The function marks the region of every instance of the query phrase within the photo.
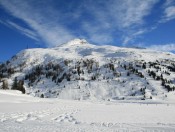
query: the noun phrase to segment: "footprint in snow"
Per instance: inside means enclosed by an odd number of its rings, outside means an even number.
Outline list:
[[[66,114],[68,113],[61,115],[53,120],[57,121],[56,122],[62,123],[66,123],[79,124],[79,122],[70,114]]]
[[[29,113],[30,114],[22,115],[24,116],[19,116],[16,120],[16,122],[22,122],[26,120],[31,120],[31,121],[39,119],[38,118],[38,117]]]

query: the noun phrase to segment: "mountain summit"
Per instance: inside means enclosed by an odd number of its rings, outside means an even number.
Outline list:
[[[74,39],[66,43],[61,45],[62,46],[66,45],[67,46],[75,46],[80,45],[78,46],[88,44],[88,43],[85,39],[81,39],[77,38],[75,39]]]
[[[76,39],[55,48],[37,49],[30,49],[22,51],[13,57],[8,61],[0,65],[0,87],[4,89],[16,89],[20,90],[24,93],[34,96],[48,98],[74,99],[77,100],[146,100],[162,100],[171,99],[172,94],[175,89],[175,55],[171,53],[153,51],[146,49],[123,48],[112,46],[100,46],[89,44],[85,39]]]

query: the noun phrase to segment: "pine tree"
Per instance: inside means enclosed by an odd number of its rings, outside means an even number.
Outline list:
[[[40,94],[42,95],[39,97],[44,98],[44,94]]]
[[[21,79],[18,83],[18,85],[17,90],[21,91],[24,95],[25,93],[25,89],[23,85],[24,85],[24,81],[22,80]]]
[[[17,90],[18,88],[18,83],[17,78],[16,76],[12,85],[12,89],[14,90]]]
[[[142,68],[145,69],[146,69],[146,65],[147,64],[143,63]]]
[[[127,76],[130,76],[130,74],[131,73],[127,72]]]

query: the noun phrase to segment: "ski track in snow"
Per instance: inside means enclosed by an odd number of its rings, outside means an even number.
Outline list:
[[[63,108],[53,108],[44,110],[28,112],[21,113],[23,112],[11,113],[7,114],[5,113],[1,113],[0,118],[1,119],[0,122],[4,122],[13,121],[20,123],[21,122],[28,121],[32,121],[36,120],[41,121],[49,120],[51,121],[52,119],[53,121],[52,116],[56,117],[55,116],[60,113],[63,113],[59,115],[58,118],[53,119],[58,122],[59,118],[63,120],[59,122],[66,121],[77,123],[76,122],[76,121],[73,117],[72,115],[75,113],[77,113],[78,110],[74,110],[69,108],[68,110],[65,105]],[[69,113],[64,113],[64,111],[69,111]]]

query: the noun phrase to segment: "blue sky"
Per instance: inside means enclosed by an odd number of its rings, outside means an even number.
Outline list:
[[[99,45],[104,44],[129,47],[134,46],[146,47],[151,49],[175,52],[175,0],[0,0],[0,61],[5,61],[23,49],[27,48],[48,47],[54,47],[75,38],[83,38],[91,43]]]

